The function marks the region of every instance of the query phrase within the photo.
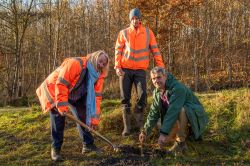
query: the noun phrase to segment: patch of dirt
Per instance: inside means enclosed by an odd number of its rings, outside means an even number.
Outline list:
[[[246,144],[244,146],[248,149],[250,149],[250,140],[246,140],[244,144]]]
[[[167,153],[161,150],[153,150],[148,148],[144,148],[142,151],[141,148],[126,145],[124,146],[119,147],[119,153],[114,155],[110,154],[110,155],[108,158],[102,159],[98,165],[106,165],[121,166],[140,165],[147,166],[151,165],[150,162],[150,157],[156,157],[156,156],[160,157],[164,157],[166,154]],[[143,157],[142,155],[143,153]]]
[[[147,166],[151,165],[148,160],[148,159],[137,157],[134,156],[134,157],[129,156],[131,157],[126,156],[128,157],[122,157],[116,158],[112,157],[105,159],[104,159],[97,165],[106,165],[104,166],[108,165],[119,166],[141,165]]]

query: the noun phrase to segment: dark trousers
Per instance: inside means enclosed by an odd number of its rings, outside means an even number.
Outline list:
[[[53,108],[50,112],[51,129],[52,147],[60,150],[63,143],[64,132],[65,124],[65,117],[60,115],[56,108]],[[85,123],[86,119],[86,105],[85,107],[83,103],[83,99],[80,100],[76,102],[70,102],[73,107],[76,109],[72,110],[71,109],[73,116]],[[78,127],[79,134],[83,142],[83,144],[93,144],[94,142],[94,141],[93,137],[90,132],[86,131],[86,129],[77,124],[77,129]]]
[[[130,101],[131,97],[132,86],[133,84],[135,85],[136,93],[137,93],[136,108],[135,110],[142,111],[146,106],[146,96],[147,98],[146,91],[146,72],[143,70],[138,70],[124,69],[123,67],[123,71],[125,72],[125,75],[119,77],[120,88],[120,92],[121,98],[122,107],[127,110],[130,110],[131,105]]]

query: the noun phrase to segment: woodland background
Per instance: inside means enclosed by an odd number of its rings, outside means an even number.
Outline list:
[[[114,63],[114,50],[116,38],[120,30],[129,26],[129,20],[128,15],[131,8],[138,7],[141,11],[143,24],[150,27],[156,35],[158,45],[161,51],[167,70],[174,74],[177,78],[196,91],[207,91],[231,88],[250,87],[250,0],[131,0],[0,0],[0,93],[0,106],[15,104],[25,105],[34,98],[36,89],[41,83],[66,57],[77,56],[82,56],[101,49],[106,51],[110,56],[112,61],[108,78],[105,87],[104,96],[108,98],[119,97],[118,79],[113,69]],[[148,91],[151,92],[152,86],[148,76]]]

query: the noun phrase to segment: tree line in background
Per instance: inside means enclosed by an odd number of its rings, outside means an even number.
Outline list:
[[[154,32],[167,69],[186,84],[196,91],[216,90],[224,88],[249,86],[250,77],[249,73],[250,49],[250,0],[171,0],[167,1],[161,0],[1,0],[0,5],[0,76],[2,80],[0,84],[0,105],[9,104],[18,99],[35,94],[35,90],[48,75],[61,63],[64,58],[74,56],[82,56],[100,49],[105,50],[110,56],[112,61],[108,78],[109,82],[105,88],[104,95],[109,96],[114,95],[119,96],[118,80],[113,69],[114,61],[114,46],[119,31],[129,26],[129,20],[128,15],[131,8],[138,7],[141,11],[143,24],[150,27]],[[152,63],[150,68],[154,67]]]

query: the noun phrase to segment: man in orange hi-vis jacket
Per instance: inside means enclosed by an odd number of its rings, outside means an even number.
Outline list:
[[[104,78],[107,76],[109,63],[109,56],[103,51],[98,51],[83,57],[73,57],[65,59],[61,66],[59,67],[49,75],[36,91],[43,110],[43,112],[50,112],[52,146],[51,151],[51,160],[58,161],[62,160],[60,153],[63,142],[64,129],[65,125],[65,117],[62,113],[66,113],[70,110],[75,117],[95,129],[99,123],[100,105],[102,98],[101,94],[103,87]],[[79,125],[77,125],[83,144],[82,154],[92,151],[100,152],[100,150],[95,146],[93,137],[92,137],[91,133]]]
[[[130,104],[132,86],[134,83],[136,90],[137,94],[137,98],[136,105],[134,110],[137,128],[143,128],[143,112],[146,105],[146,71],[148,67],[150,59],[149,53],[151,52],[155,61],[156,65],[164,68],[164,65],[161,54],[158,48],[155,37],[152,31],[147,27],[142,26],[141,21],[141,14],[139,9],[135,8],[130,11],[129,17],[130,21],[130,27],[120,31],[116,42],[115,51],[115,67],[116,73],[119,77],[121,98],[123,117],[124,129],[122,133],[123,136],[126,136],[130,134],[131,124],[131,109],[130,111],[131,103]]]

